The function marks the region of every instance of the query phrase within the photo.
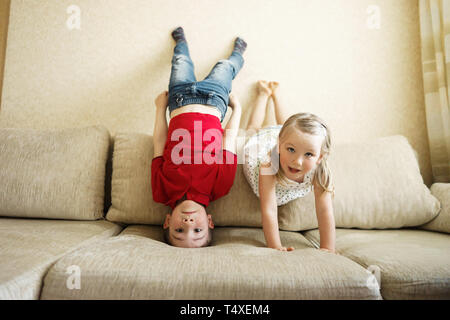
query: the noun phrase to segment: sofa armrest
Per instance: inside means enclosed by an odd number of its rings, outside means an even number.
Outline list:
[[[441,209],[437,217],[432,220],[428,223],[422,226],[421,225],[421,229],[450,233],[450,183],[436,183],[431,186],[431,191],[432,195],[436,197],[439,201],[441,205]]]

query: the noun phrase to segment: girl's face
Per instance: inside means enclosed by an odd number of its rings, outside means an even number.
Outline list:
[[[321,147],[324,139],[325,138],[319,135],[313,135],[305,133],[295,128],[289,128],[280,142],[279,146],[280,162],[280,166],[287,178],[299,182],[303,182],[304,175],[316,167],[322,158],[321,151]]]

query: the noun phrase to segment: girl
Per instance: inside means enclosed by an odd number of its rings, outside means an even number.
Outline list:
[[[245,158],[244,173],[255,194],[260,198],[263,230],[268,247],[284,251],[293,251],[293,247],[284,247],[281,243],[279,232],[277,207],[304,196],[314,189],[316,213],[318,221],[320,237],[320,249],[329,252],[335,253],[335,225],[332,204],[332,196],[334,192],[331,174],[327,161],[331,146],[330,131],[323,121],[315,115],[308,113],[299,113],[288,117],[287,111],[280,102],[279,84],[275,82],[259,81],[257,98],[247,128],[258,132],[248,139],[244,147]],[[260,129],[265,117],[266,106],[269,97],[273,98],[276,120],[278,125]]]

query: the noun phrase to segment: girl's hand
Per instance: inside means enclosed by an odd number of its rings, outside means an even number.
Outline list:
[[[294,247],[286,247],[288,248],[284,247],[282,247],[277,250],[284,251],[294,251]]]
[[[236,96],[232,93],[230,93],[229,97],[229,101],[228,105],[234,110],[241,107],[240,103]]]
[[[165,109],[168,105],[168,91],[163,91],[163,92],[159,94],[155,100],[155,104],[157,108],[163,108]]]
[[[330,253],[336,254],[337,253],[333,250],[330,250],[326,248],[320,248],[321,251],[324,251]]]
[[[293,251],[296,249],[293,247],[285,247],[282,246],[278,247],[274,247],[272,248],[280,251]]]

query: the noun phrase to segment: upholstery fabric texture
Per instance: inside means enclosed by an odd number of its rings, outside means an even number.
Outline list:
[[[160,203],[153,201],[151,179],[151,164],[153,156],[153,137],[148,135],[137,133],[119,133],[114,136],[114,146],[112,164],[111,193],[111,206],[108,211],[106,217],[109,221],[121,222],[129,224],[151,224],[162,225],[165,215],[170,212],[170,208]]]
[[[103,217],[104,203],[105,168],[107,159],[110,136],[108,130],[101,126],[57,130],[45,130],[5,128],[0,130],[0,216],[85,220],[94,220]]]
[[[117,225],[106,221],[77,221],[30,219],[0,218],[0,259],[1,263],[0,282],[0,300],[19,299],[17,300],[39,299],[43,279],[51,265],[65,254],[76,248],[92,245],[97,240],[118,234],[122,228]]]
[[[190,249],[172,247],[162,242],[163,236],[161,227],[134,225],[126,228],[119,236],[111,238],[84,249],[76,250],[59,260],[51,269],[45,278],[42,299],[231,299],[381,299],[377,282],[372,280],[373,276],[359,265],[344,257],[316,250],[299,232],[281,232],[282,243],[297,248],[292,252],[283,252],[266,248],[262,231],[258,228],[230,228],[220,227],[215,229],[212,246],[204,248]],[[67,279],[66,268],[72,265],[78,265],[82,271],[80,290],[68,290],[65,284]]]
[[[118,133],[114,138],[114,146],[112,166],[111,195],[111,206],[106,216],[107,220],[132,224],[145,224],[162,225],[166,214],[170,212],[170,208],[154,201],[152,197],[151,174],[151,163],[153,156],[153,137],[148,135],[135,133]],[[240,226],[261,227],[259,207],[259,202],[248,184],[242,171],[242,165],[238,165],[234,183],[228,195],[210,204],[206,211],[212,214],[215,225],[220,226]]]
[[[439,212],[440,204],[424,183],[421,175],[415,153],[405,137],[401,136],[391,136],[372,140],[362,144],[355,143],[337,146],[331,150],[329,162],[335,185],[335,196],[333,204],[336,227],[347,228],[375,229],[401,228],[421,225],[433,219]],[[318,227],[315,210],[314,195],[310,195],[297,199],[279,208],[279,224],[281,229],[288,230],[306,230]]]
[[[432,194],[440,201],[441,205],[441,209],[437,217],[428,223],[421,227],[422,229],[441,232],[450,233],[450,183],[434,183],[430,189]]]
[[[374,230],[336,229],[336,250],[340,254],[371,270],[379,270],[381,293],[384,299],[450,299],[450,256],[449,252],[450,244],[450,238],[447,234],[418,230],[407,229],[401,230]],[[319,244],[319,233],[317,229],[302,234],[313,243]]]
[[[433,219],[438,213],[440,204],[423,182],[416,157],[412,148],[404,136],[394,136],[377,139],[361,144],[338,145],[331,151],[330,164],[336,186],[336,195],[333,201],[336,227],[354,227],[368,229],[398,228],[421,225]],[[169,208],[152,200],[150,174],[153,146],[152,137],[147,135],[123,133],[115,137],[113,161],[112,192],[112,206],[107,215],[107,220],[132,224],[148,224],[161,225],[166,213],[170,212]],[[244,176],[241,163],[237,169],[235,180],[229,194],[211,203],[206,210],[212,214],[215,226],[230,226],[261,227],[261,219],[259,200],[252,191]],[[291,231],[301,231],[317,228],[317,222],[313,191],[306,196],[279,207],[279,223],[280,229]]]

